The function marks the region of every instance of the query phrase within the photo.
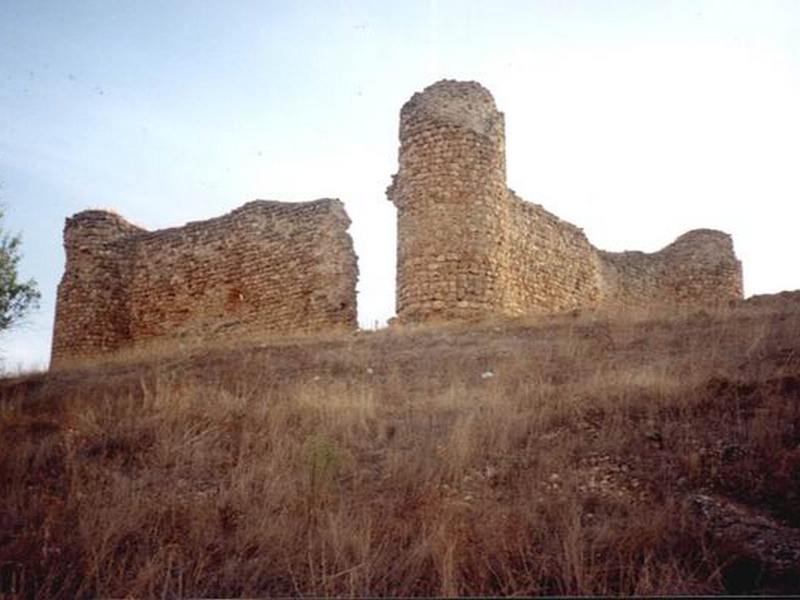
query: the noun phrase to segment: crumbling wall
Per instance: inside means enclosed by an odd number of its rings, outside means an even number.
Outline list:
[[[506,293],[501,311],[510,314],[547,313],[600,304],[603,288],[597,253],[581,229],[553,215],[540,206],[523,201],[513,193],[509,193],[510,217],[505,233],[509,250]]]
[[[742,268],[735,256],[731,237],[723,232],[707,229],[699,229],[688,232],[661,250],[650,254],[633,251],[616,253],[600,251],[604,302],[619,307],[678,305],[699,305],[706,306],[723,305],[732,300],[740,300],[743,295]]]
[[[400,321],[481,317],[490,314],[513,315],[556,312],[579,307],[613,306],[622,307],[688,304],[703,305],[722,304],[742,297],[741,268],[727,234],[710,230],[690,232],[655,254],[636,252],[610,253],[596,250],[579,228],[556,217],[538,205],[525,202],[506,187],[504,121],[490,93],[477,83],[445,80],[414,94],[401,110],[399,169],[386,193],[398,211],[397,258],[397,314]]]
[[[149,340],[210,339],[356,328],[357,265],[351,239],[346,230],[350,222],[340,201],[325,199],[307,203],[251,202],[225,216],[150,233],[125,222],[121,217],[102,211],[84,211],[67,220],[65,228],[66,268],[58,293],[52,360],[54,367],[78,358],[105,353]]]
[[[129,339],[129,307],[127,286],[131,273],[132,257],[125,240],[144,231],[113,213],[96,210],[87,210],[67,219],[64,231],[64,244],[66,259],[65,272],[58,287],[52,357],[54,362],[73,353],[90,355],[121,346]]]

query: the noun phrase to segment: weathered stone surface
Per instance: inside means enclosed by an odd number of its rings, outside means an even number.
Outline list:
[[[324,199],[305,203],[253,201],[221,217],[166,230],[149,232],[130,224],[113,212],[86,210],[67,219],[64,231],[66,269],[58,290],[52,357],[53,367],[75,359],[102,354],[152,339],[215,339],[251,335],[317,331],[329,329],[353,329],[357,326],[356,295],[357,266],[351,238],[346,231],[350,222],[339,200]]]
[[[556,312],[580,307],[724,304],[742,297],[741,265],[735,256],[729,235],[704,229],[687,233],[661,251],[650,254],[638,252],[609,253],[593,248],[582,230],[554,216],[540,206],[523,201],[506,187],[504,117],[497,109],[490,93],[477,83],[444,80],[414,95],[401,109],[399,169],[386,193],[398,209],[397,283],[396,302],[399,321],[471,318],[494,314],[512,315]]]

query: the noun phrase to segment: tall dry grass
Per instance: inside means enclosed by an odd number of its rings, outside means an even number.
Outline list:
[[[469,327],[425,328],[216,350],[31,377],[3,384],[0,405],[0,592],[36,597],[111,596],[402,596],[715,593],[724,591],[727,561],[684,500],[691,491],[716,491],[800,526],[797,498],[800,487],[800,410],[798,402],[798,311],[750,310],[620,320],[596,315],[499,322]]]

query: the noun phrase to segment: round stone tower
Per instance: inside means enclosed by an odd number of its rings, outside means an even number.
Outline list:
[[[477,83],[443,80],[415,94],[400,110],[400,130],[399,169],[386,193],[398,210],[396,312],[400,321],[478,317],[497,310],[502,304],[504,289],[504,231],[508,218],[505,160],[504,117],[497,109],[490,92]]]

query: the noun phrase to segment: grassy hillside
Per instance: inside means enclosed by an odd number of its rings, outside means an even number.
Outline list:
[[[132,355],[104,365],[0,381],[0,592],[46,597],[72,596],[455,595],[784,592],[800,590],[800,296],[753,299],[733,311],[671,315],[579,315],[456,326],[390,330],[327,339],[309,338],[223,348]]]

